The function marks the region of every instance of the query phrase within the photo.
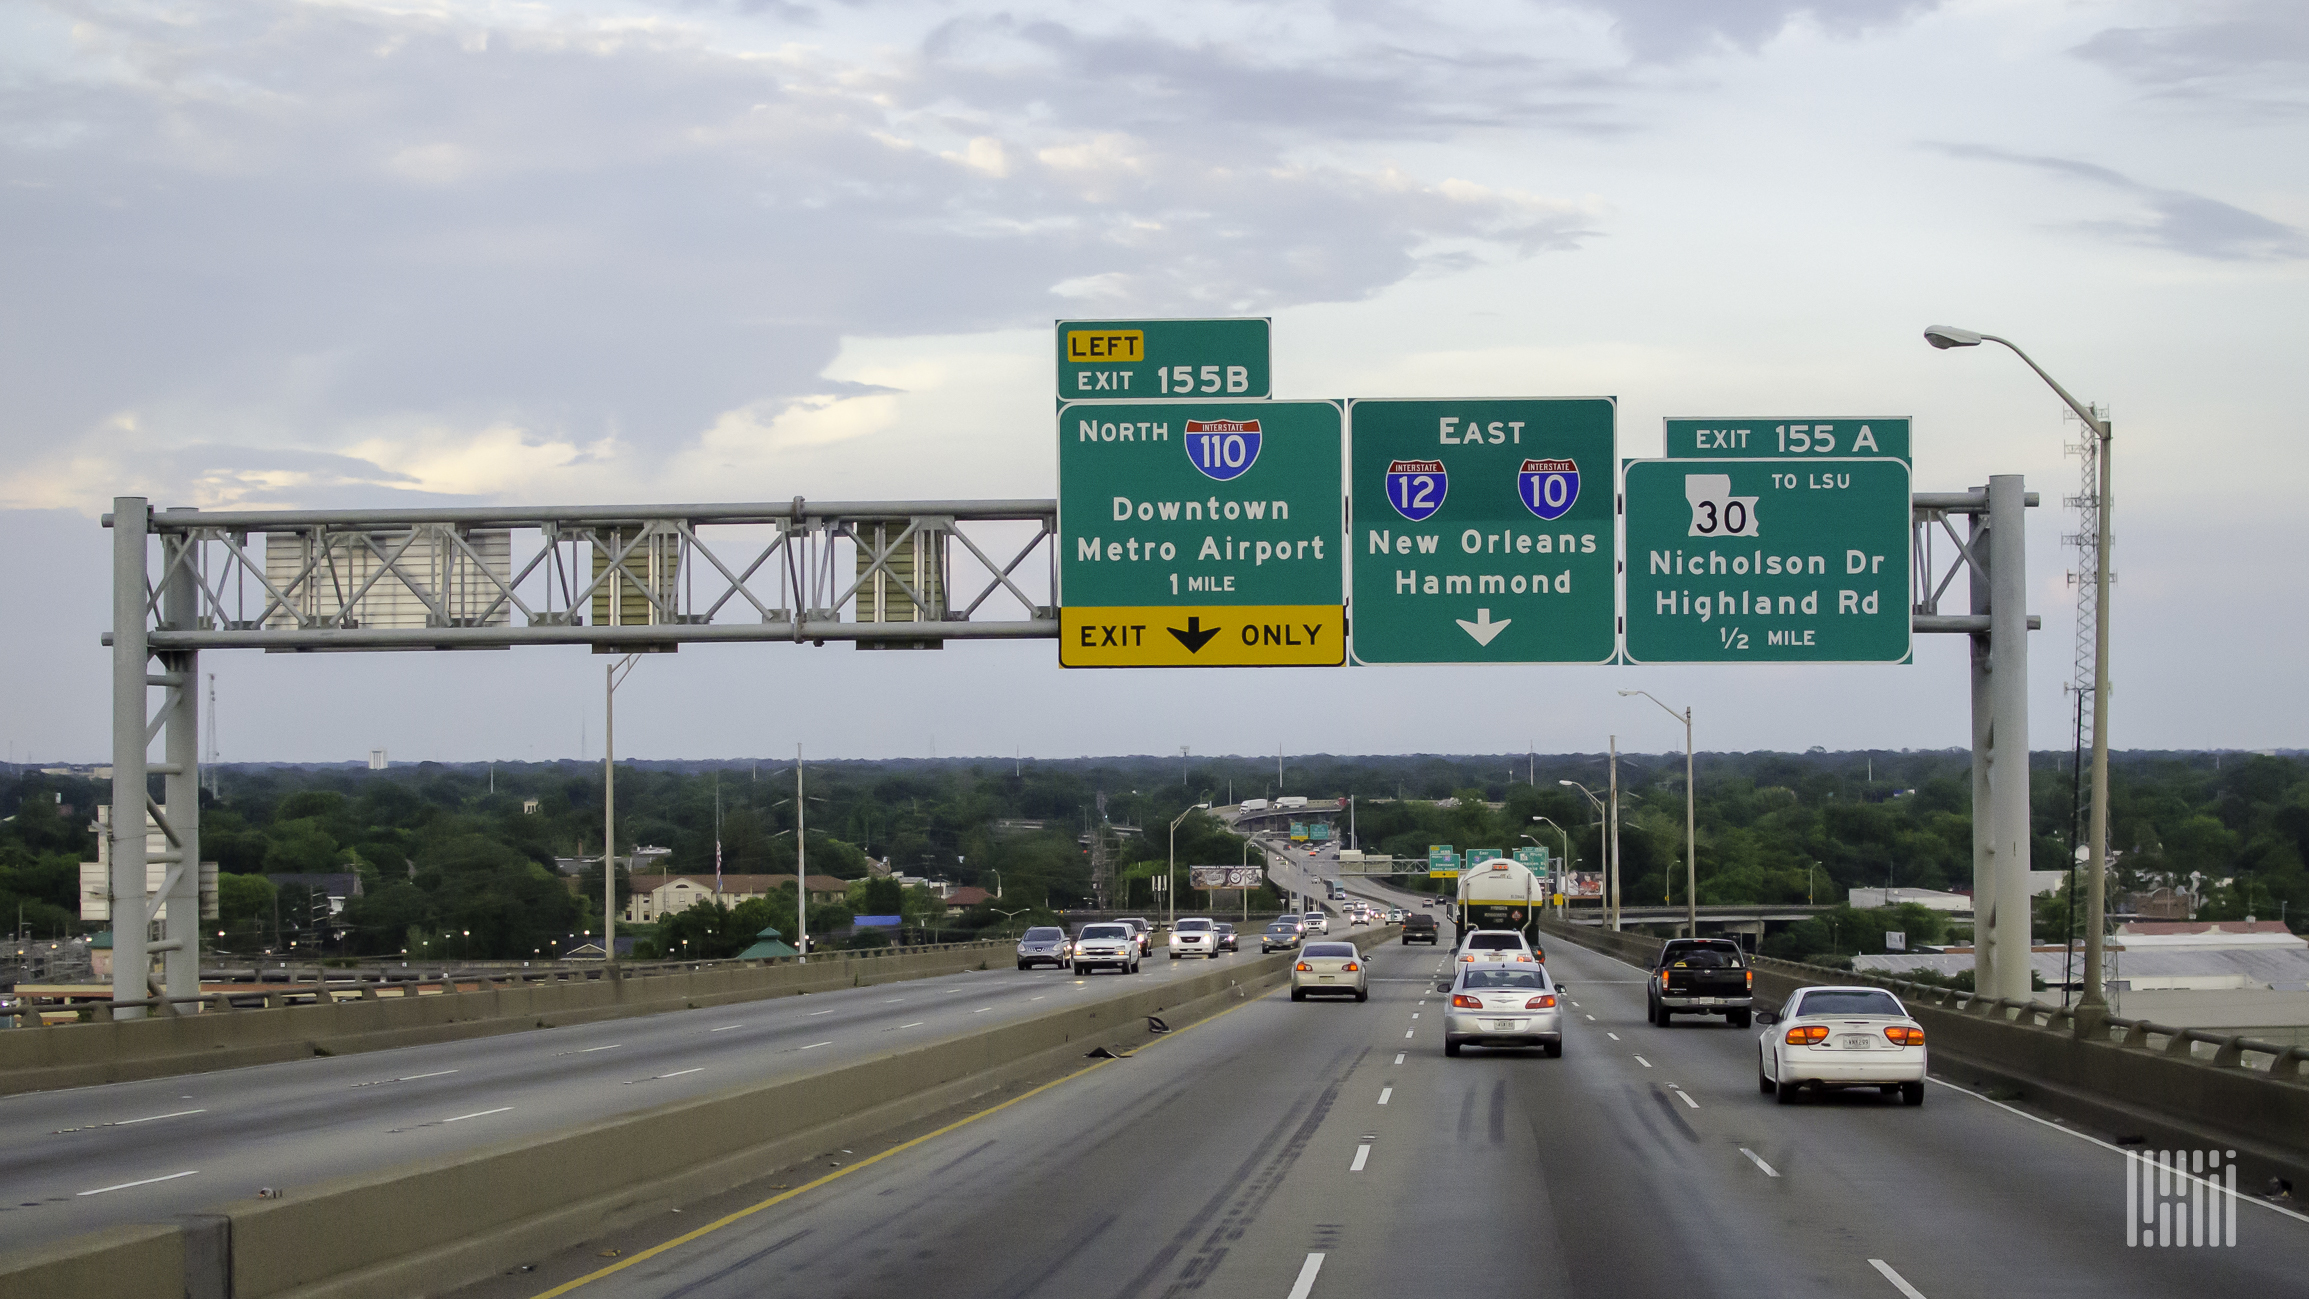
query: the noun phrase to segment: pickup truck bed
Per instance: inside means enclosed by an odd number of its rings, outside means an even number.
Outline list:
[[[1667,1028],[1676,1014],[1723,1014],[1734,1027],[1748,1027],[1752,1015],[1751,970],[1738,944],[1722,939],[1671,939],[1664,944],[1650,971],[1647,986],[1647,1010],[1652,1023]]]

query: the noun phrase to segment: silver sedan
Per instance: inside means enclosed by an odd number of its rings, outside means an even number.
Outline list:
[[[1456,1058],[1467,1045],[1491,1048],[1541,1048],[1549,1057],[1560,1057],[1563,1047],[1561,999],[1565,988],[1554,983],[1543,965],[1480,963],[1459,965],[1453,979],[1440,990],[1449,993],[1445,1019],[1445,1054]]]
[[[1307,944],[1294,964],[1291,976],[1291,996],[1294,1001],[1304,1001],[1311,993],[1324,992],[1351,993],[1359,1003],[1368,999],[1368,964],[1355,944],[1344,942],[1317,942]]]

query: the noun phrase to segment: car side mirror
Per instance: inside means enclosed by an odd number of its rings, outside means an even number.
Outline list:
[[[1440,981],[1435,986],[1435,991],[1439,993],[1449,992],[1451,985],[1448,981]]]
[[[1568,993],[1570,987],[1566,984],[1558,983],[1554,985],[1554,990],[1558,993]]]
[[[1769,1010],[1763,1010],[1755,1013],[1754,1018],[1755,1022],[1768,1026],[1780,1022],[1782,1017],[1779,1013]]]

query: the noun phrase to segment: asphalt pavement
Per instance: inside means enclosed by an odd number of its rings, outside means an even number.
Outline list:
[[[0,1098],[0,1251],[45,1242],[119,1223],[159,1221],[273,1187],[297,1186],[706,1095],[736,1084],[810,1072],[1159,983],[1180,972],[1204,973],[1203,962],[1171,962],[1159,946],[1137,976],[1001,968],[935,978],[377,1052]]]
[[[2234,1247],[2128,1248],[2123,1151],[1944,1084],[1915,1110],[1871,1093],[1781,1108],[1755,1088],[1757,1033],[1713,1021],[1647,1024],[1638,971],[1598,953],[1558,945],[1549,962],[1571,1001],[1566,1053],[1443,1053],[1436,979],[1449,951],[1389,944],[1373,953],[1373,998],[1292,1003],[1279,991],[904,1145],[857,1150],[781,1176],[779,1188],[620,1238],[614,1261],[598,1242],[476,1289],[468,1299],[574,1294],[589,1299],[747,1299],[766,1294],[1092,1299],[1192,1294],[1313,1299],[1466,1293],[1606,1297],[1738,1294],[1949,1299],[1995,1294],[2126,1296],[2299,1293],[2309,1220],[2253,1202],[2239,1203]]]

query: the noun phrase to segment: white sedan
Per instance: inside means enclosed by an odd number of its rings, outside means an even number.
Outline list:
[[[1802,988],[1779,1012],[1758,1011],[1755,1021],[1768,1026],[1760,1039],[1759,1090],[1792,1105],[1805,1086],[1820,1091],[1850,1087],[1877,1087],[1888,1095],[1896,1093],[1910,1106],[1923,1104],[1927,1066],[1924,1030],[1889,991],[1866,986]]]
[[[1369,995],[1367,964],[1358,948],[1347,942],[1320,942],[1306,944],[1291,973],[1291,997],[1293,1001],[1305,1001],[1311,993],[1322,992],[1352,993],[1357,1002],[1367,1001]]]

